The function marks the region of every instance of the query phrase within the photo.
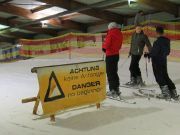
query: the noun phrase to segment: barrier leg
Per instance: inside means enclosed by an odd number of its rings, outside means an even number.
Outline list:
[[[37,97],[29,97],[31,98],[22,99],[22,103],[26,103],[36,101],[37,99]]]
[[[71,59],[71,45],[69,48],[69,59]]]
[[[100,109],[100,103],[96,103],[97,110],[98,109]]]
[[[35,104],[33,110],[33,114],[36,115],[37,114],[37,110],[39,105],[39,101],[40,103],[39,99],[40,97],[38,92],[37,98],[35,102]]]
[[[55,115],[50,115],[50,120],[51,122],[55,122]]]

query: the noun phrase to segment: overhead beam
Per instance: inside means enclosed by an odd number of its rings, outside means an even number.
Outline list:
[[[16,38],[12,37],[14,38],[10,38],[3,36],[5,35],[0,35],[0,42],[4,42],[13,43],[15,42]]]
[[[83,15],[80,13],[76,13],[78,12],[70,14],[65,15],[62,17],[60,17],[62,21],[63,20],[67,20],[80,16],[78,15]]]
[[[20,25],[18,25],[14,28],[20,28],[34,24],[38,23],[42,21],[47,20],[54,18],[61,17],[65,15],[70,14],[77,12],[81,12],[92,8],[98,7],[102,7],[102,5],[104,6],[110,4],[112,4],[112,0],[108,0],[100,2],[93,4],[91,4],[86,6],[80,7],[70,10],[59,13],[52,15],[47,16],[39,19],[33,20],[34,21],[24,23]],[[8,29],[4,29],[3,32],[5,32],[11,30],[11,28],[6,28]],[[113,0],[114,3],[116,1],[117,2],[120,0]]]
[[[56,36],[58,32],[58,31],[52,29],[48,29],[42,28],[41,27],[38,23],[37,25],[27,26],[22,29],[28,30],[33,32],[38,33],[45,34],[43,33],[48,34],[54,36]],[[8,20],[4,18],[1,18],[0,16],[0,23],[7,26],[14,27],[19,24],[22,23],[16,20]],[[33,26],[35,27],[32,27]]]
[[[53,36],[57,36],[58,32],[58,29],[57,31],[53,29],[45,28],[35,27],[27,26],[23,29],[27,30],[40,34],[45,34]]]
[[[17,19],[19,17],[17,16],[14,16],[6,18],[8,20],[6,21]]]
[[[17,32],[12,32],[9,34],[7,34],[13,36],[18,39],[23,38],[29,39],[33,39],[33,36],[36,34],[23,33],[24,32],[15,31]]]
[[[43,10],[47,9],[52,7],[52,5],[43,5],[39,6],[33,9],[31,9],[32,14],[33,13]]]
[[[13,5],[9,4],[5,4],[3,5],[4,6],[0,5],[0,11],[12,14],[26,18],[33,20],[39,19],[40,18],[40,14],[36,13],[31,13],[31,11],[29,10],[27,10],[23,8],[17,7]],[[79,23],[77,23],[73,21],[66,20],[66,22],[67,24],[63,24],[59,23],[59,25],[57,20],[56,24],[61,26],[65,28],[73,29],[78,28],[76,29],[81,31],[81,26],[83,26],[83,24]],[[50,23],[52,22],[51,21],[49,21],[49,24],[54,25]],[[42,16],[41,16],[42,18],[44,17]],[[68,23],[70,25],[67,25]],[[54,19],[53,23],[54,21],[55,21]]]
[[[3,41],[7,42],[11,42],[12,43],[17,42],[15,41],[22,38],[31,39],[32,39],[35,34],[36,36],[36,33],[27,33],[19,31],[9,31],[5,33],[0,33],[0,37],[2,37]]]
[[[117,3],[104,7],[103,10],[113,8],[119,7],[123,6],[128,5],[128,1],[122,1],[124,2]]]
[[[88,22],[88,27],[93,26],[102,25],[103,24],[107,24],[108,22],[109,21],[102,20],[100,21],[89,23]]]
[[[72,29],[84,31],[85,29],[84,30],[85,26],[86,25],[81,25],[81,23],[70,21],[72,20],[62,20],[59,18],[60,19],[57,18],[55,19],[49,19],[49,21],[48,21],[51,25],[58,26],[60,25],[61,26],[64,28],[68,29]],[[72,27],[69,27],[70,26]]]
[[[4,4],[12,1],[13,0],[3,0],[5,1],[1,1],[0,4]]]
[[[102,9],[96,8],[92,8],[90,9],[85,10],[79,12],[83,14],[84,14],[98,18],[109,21],[115,21],[119,23],[123,23],[124,21],[124,16],[114,13],[107,11],[103,11]],[[72,0],[39,0],[37,1],[45,2],[45,3],[61,7],[62,8],[64,8],[70,10],[82,7],[89,6],[85,4],[82,4],[82,3]]]
[[[11,14],[18,15],[16,16],[21,16],[27,18],[34,19],[37,17],[35,15],[31,15],[33,14],[28,10],[24,9],[20,7],[17,7],[13,5],[6,3],[2,5],[0,5],[0,10],[1,12],[5,12]]]
[[[179,11],[178,7],[179,9],[178,5],[175,4],[166,0],[138,0],[138,3],[145,4],[150,6],[154,8],[159,11],[164,11],[172,14],[176,16],[178,16],[178,9]]]

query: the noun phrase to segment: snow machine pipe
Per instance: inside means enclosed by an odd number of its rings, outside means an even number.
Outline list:
[[[98,8],[102,7],[101,8],[108,5],[116,3],[118,3],[121,1],[117,0],[108,0],[100,2],[93,4],[89,5],[78,8],[72,10],[66,11],[52,15],[39,19],[29,22],[21,24],[22,25],[18,25],[12,28],[13,27],[5,28],[7,29],[2,29],[1,32],[6,32],[8,30],[25,27],[26,26],[41,22],[41,21],[48,20],[52,18],[55,18],[60,17],[64,15],[69,14],[76,12],[79,12],[93,8]]]

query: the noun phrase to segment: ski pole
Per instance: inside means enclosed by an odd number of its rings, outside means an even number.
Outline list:
[[[146,70],[146,75],[148,79],[148,73],[147,62],[147,58],[145,58]]]
[[[103,52],[102,58],[103,62],[105,60],[105,56]]]

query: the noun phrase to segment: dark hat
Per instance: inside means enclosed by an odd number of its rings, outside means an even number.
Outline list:
[[[161,26],[157,26],[156,28],[156,32],[160,34],[164,34],[164,28]]]

